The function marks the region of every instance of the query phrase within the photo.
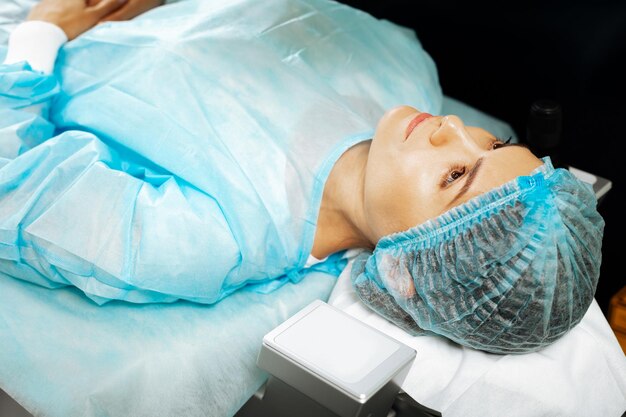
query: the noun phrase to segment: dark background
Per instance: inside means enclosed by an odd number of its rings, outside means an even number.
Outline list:
[[[444,94],[460,100],[510,124],[520,141],[527,142],[526,130],[531,102],[546,98],[559,104],[562,112],[562,135],[557,147],[545,152],[559,161],[611,180],[613,187],[600,202],[599,210],[607,223],[603,240],[601,273],[595,298],[607,317],[611,297],[626,284],[622,265],[626,257],[626,245],[622,244],[626,213],[624,202],[626,176],[624,172],[626,155],[622,149],[626,136],[626,1],[546,1],[539,4],[503,1],[500,5],[480,1],[454,0],[427,2],[415,1],[381,0],[375,1],[341,1],[378,17],[414,29],[424,48],[436,62]]]

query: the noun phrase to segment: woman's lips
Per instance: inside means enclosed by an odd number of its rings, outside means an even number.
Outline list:
[[[417,125],[423,121],[428,118],[433,117],[431,114],[427,113],[421,113],[411,120],[411,121],[408,125],[405,134],[405,141]]]

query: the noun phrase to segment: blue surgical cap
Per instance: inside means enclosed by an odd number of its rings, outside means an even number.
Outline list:
[[[597,209],[597,200],[590,185],[579,180],[566,169],[553,167],[549,157],[543,157],[543,164],[528,175],[518,177],[411,229],[383,237],[372,252],[365,251],[354,261],[351,277],[356,292],[366,305],[413,335],[439,335],[465,346],[500,354],[533,352],[551,344],[580,321],[593,300],[599,276],[604,221]]]

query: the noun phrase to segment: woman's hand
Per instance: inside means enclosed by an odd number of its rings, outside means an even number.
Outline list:
[[[109,15],[100,20],[101,22],[112,21],[129,20],[151,9],[155,8],[164,4],[166,0],[128,0],[125,5]],[[91,6],[98,4],[105,0],[87,0],[87,4]]]
[[[102,19],[122,8],[124,4],[131,0],[100,0],[97,4],[91,5],[87,4],[85,0],[42,0],[30,10],[26,20],[37,20],[52,23],[60,27],[65,33],[70,41],[93,27]]]

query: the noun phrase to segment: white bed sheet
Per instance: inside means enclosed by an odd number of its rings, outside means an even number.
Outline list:
[[[374,327],[416,350],[417,356],[401,388],[420,403],[441,413],[446,417],[620,417],[626,410],[626,357],[595,299],[581,322],[560,340],[538,352],[522,355],[496,355],[463,347],[443,338],[428,336],[413,337],[372,311],[359,300],[350,283],[351,260],[331,293],[328,303]]]

